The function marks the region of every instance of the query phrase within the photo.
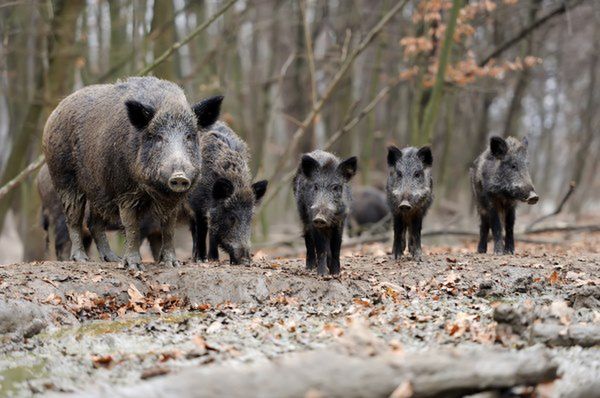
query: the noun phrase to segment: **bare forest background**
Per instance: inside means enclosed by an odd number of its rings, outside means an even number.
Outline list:
[[[539,206],[521,207],[519,212],[539,215],[553,211],[575,181],[575,189],[563,212],[580,218],[598,211],[600,135],[600,0],[330,0],[61,0],[0,0],[0,187],[15,178],[31,161],[40,164],[41,136],[45,120],[61,99],[82,86],[113,81],[130,75],[149,74],[181,84],[191,102],[216,93],[225,95],[223,118],[250,144],[254,174],[271,181],[264,204],[257,213],[256,241],[267,241],[286,231],[299,234],[289,180],[301,153],[322,147],[343,156],[359,155],[359,172],[356,183],[384,187],[386,172],[386,147],[391,143],[401,146],[431,144],[434,152],[435,205],[425,224],[450,223],[475,229],[468,172],[472,160],[485,148],[490,135],[529,137],[532,179],[541,198]],[[44,239],[39,220],[39,199],[31,172],[0,193],[0,235],[8,248],[21,245],[24,260],[44,258]]]

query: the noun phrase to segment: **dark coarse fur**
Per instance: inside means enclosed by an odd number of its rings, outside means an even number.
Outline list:
[[[58,261],[65,261],[69,260],[71,246],[71,242],[69,237],[66,219],[59,196],[53,186],[47,165],[43,165],[36,179],[36,184],[41,200],[41,204],[42,226],[46,234],[47,250],[50,242],[50,234],[53,234],[55,254]],[[152,218],[149,213],[142,218],[140,228],[140,241],[147,239],[155,261],[159,261],[160,252],[162,241],[162,235],[160,229],[160,223]],[[83,237],[83,243],[86,253],[89,254],[89,250],[92,242],[92,238],[88,228],[89,216],[89,209],[86,205],[84,220]],[[114,231],[121,230],[122,226],[120,224],[106,224],[106,231]],[[179,216],[185,218],[183,212]]]
[[[59,197],[53,186],[47,165],[43,165],[36,179],[36,184],[41,200],[41,222],[46,235],[46,247],[49,248],[50,240],[50,235],[53,235],[55,255],[58,260],[64,261],[69,259],[71,247],[66,220]],[[87,253],[92,241],[91,235],[87,227],[83,229],[82,241]]]
[[[141,218],[148,213],[160,222],[162,235],[161,262],[166,265],[177,265],[173,242],[173,234],[177,213],[187,196],[187,191],[196,179],[200,162],[197,140],[197,129],[208,126],[216,120],[222,97],[214,97],[190,107],[182,90],[173,83],[150,77],[134,77],[114,84],[96,85],[84,88],[65,98],[51,114],[44,129],[43,146],[53,184],[61,200],[66,217],[72,244],[71,259],[78,261],[88,261],[81,239],[86,201],[90,209],[89,227],[103,261],[115,261],[119,258],[111,251],[105,233],[106,224],[121,222],[125,230],[126,240],[123,262],[128,268],[141,269],[139,250]]]
[[[307,252],[306,267],[311,270],[316,264],[318,274],[323,275],[328,272],[335,275],[340,273],[340,251],[344,226],[351,200],[351,191],[348,183],[355,174],[357,169],[357,160],[355,156],[342,161],[330,153],[318,150],[303,155],[299,166],[293,181],[293,188],[298,210],[302,223]]]
[[[352,201],[349,216],[349,232],[360,234],[361,230],[368,228],[384,219],[389,213],[389,209],[386,198],[386,194],[381,190],[373,187],[359,186],[352,189]]]
[[[527,151],[528,143],[526,138],[520,141],[512,136],[505,139],[498,137],[491,137],[489,146],[474,162],[470,170],[471,181],[474,195],[480,217],[480,240],[478,246],[478,253],[485,253],[487,249],[488,234],[491,227],[494,243],[494,254],[514,253],[514,225],[516,217],[516,205],[519,200],[533,205],[539,200],[530,177]],[[502,223],[504,223],[505,232],[505,242],[502,241]]]
[[[389,207],[393,217],[394,230],[393,253],[395,259],[400,258],[405,250],[406,242],[405,236],[408,229],[409,239],[408,246],[413,259],[419,261],[422,255],[421,244],[421,232],[423,220],[433,200],[433,183],[431,169],[433,159],[430,147],[423,147],[419,149],[412,147],[401,149],[391,145],[388,149],[387,161],[388,165],[388,177],[386,189]]]
[[[191,226],[194,244],[193,257],[196,261],[204,261],[206,257],[206,236],[209,235],[209,246],[208,259],[218,261],[218,247],[222,248],[229,254],[231,263],[237,264],[250,258],[250,241],[253,215],[254,209],[266,191],[268,181],[260,181],[253,184],[249,164],[250,157],[246,143],[231,130],[225,123],[216,122],[210,130],[202,133],[200,139],[200,150],[203,161],[199,180],[190,195],[190,207],[194,216]]]

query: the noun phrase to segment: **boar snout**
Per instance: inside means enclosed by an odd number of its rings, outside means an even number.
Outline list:
[[[250,251],[248,247],[231,247],[229,252],[230,258],[230,264],[235,265],[243,264],[246,265],[251,263],[250,255]]]
[[[537,194],[534,190],[531,190],[526,200],[527,204],[532,205],[536,204],[539,200],[539,196]]]
[[[312,206],[311,209],[313,212],[314,216],[312,220],[313,225],[317,228],[325,228],[330,225],[333,217],[332,211],[330,208],[321,206]]]
[[[410,211],[412,208],[412,206],[409,201],[405,199],[404,201],[403,199],[399,206],[400,210],[403,211]]]
[[[169,177],[168,184],[170,189],[175,192],[186,192],[191,186],[191,182],[189,178],[182,172],[175,172]]]

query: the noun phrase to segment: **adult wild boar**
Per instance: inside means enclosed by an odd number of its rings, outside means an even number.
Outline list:
[[[393,253],[395,259],[401,258],[407,242],[405,237],[407,229],[409,236],[408,248],[414,260],[419,261],[422,255],[421,244],[421,232],[423,220],[433,200],[431,167],[433,160],[431,149],[426,146],[419,149],[412,147],[401,149],[391,145],[388,149],[387,161],[388,165],[388,177],[386,189],[388,200],[388,204],[393,215],[394,232]]]
[[[525,137],[521,140],[511,137],[504,139],[493,135],[490,140],[489,146],[474,162],[470,170],[472,186],[480,218],[480,238],[478,246],[478,253],[485,253],[487,249],[488,234],[491,227],[494,243],[494,254],[514,254],[514,225],[516,217],[516,205],[518,201],[526,202],[531,205],[536,204],[539,198],[534,188],[528,169],[528,142]],[[504,222],[505,234],[505,242],[502,241],[502,222]]]
[[[318,275],[324,275],[328,270],[330,274],[336,275],[340,273],[340,252],[344,225],[351,200],[351,194],[349,182],[355,174],[357,169],[357,157],[351,157],[342,161],[332,154],[321,150],[316,150],[302,156],[301,161],[293,181],[293,189],[300,218],[303,224],[303,230],[307,252],[306,263],[307,270],[317,266]]]
[[[182,90],[175,84],[152,77],[132,77],[114,84],[94,85],[78,90],[63,100],[48,118],[43,135],[43,147],[53,184],[62,202],[72,243],[71,259],[77,261],[89,260],[82,243],[82,229],[86,200],[90,207],[89,228],[102,259],[106,261],[115,261],[119,258],[110,250],[105,232],[106,223],[121,222],[125,230],[125,251],[122,262],[129,269],[141,269],[140,247],[140,219],[149,212],[161,224],[162,240],[160,262],[168,266],[178,265],[172,240],[178,212],[197,176],[200,164],[197,132],[215,122],[219,114],[222,97],[212,97],[190,107]]]
[[[203,262],[206,258],[206,237],[208,232],[209,240],[208,260],[218,260],[218,247],[223,248],[229,255],[231,264],[237,264],[250,259],[250,242],[253,212],[255,207],[266,192],[268,182],[264,180],[253,183],[249,165],[249,156],[247,144],[224,123],[216,122],[209,131],[203,132],[200,138],[200,152],[203,159],[199,181],[191,191],[189,203],[192,212],[193,260]]]

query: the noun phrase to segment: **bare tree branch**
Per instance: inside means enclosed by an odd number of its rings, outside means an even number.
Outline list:
[[[566,1],[561,3],[561,5],[544,16],[536,20],[531,24],[523,29],[514,36],[503,43],[496,49],[481,61],[479,62],[479,66],[482,67],[488,64],[492,59],[496,58],[504,52],[525,38],[534,31],[552,19],[567,12],[569,8],[573,8],[583,3],[581,0],[579,1],[575,1],[568,7]]]
[[[44,154],[38,156],[38,157],[35,161],[31,163],[23,170],[16,176],[0,188],[0,201],[11,191],[17,187],[31,174],[38,169],[41,168],[45,161]]]
[[[236,0],[231,0],[221,8],[206,21],[195,29],[182,40],[175,43],[155,60],[152,64],[146,66],[140,70],[137,74],[141,76],[146,75],[151,71],[161,64],[167,59],[176,51],[190,41],[196,36],[205,30],[217,19],[222,15],[238,1]]]
[[[296,150],[306,130],[320,112],[347,71],[348,71],[355,60],[369,45],[396,13],[403,9],[409,0],[405,0],[398,3],[388,11],[368,33],[365,37],[346,59],[325,90],[322,96],[303,121],[301,126],[295,131],[289,144],[277,163],[272,174],[269,179],[271,181],[279,179],[290,157]]]

